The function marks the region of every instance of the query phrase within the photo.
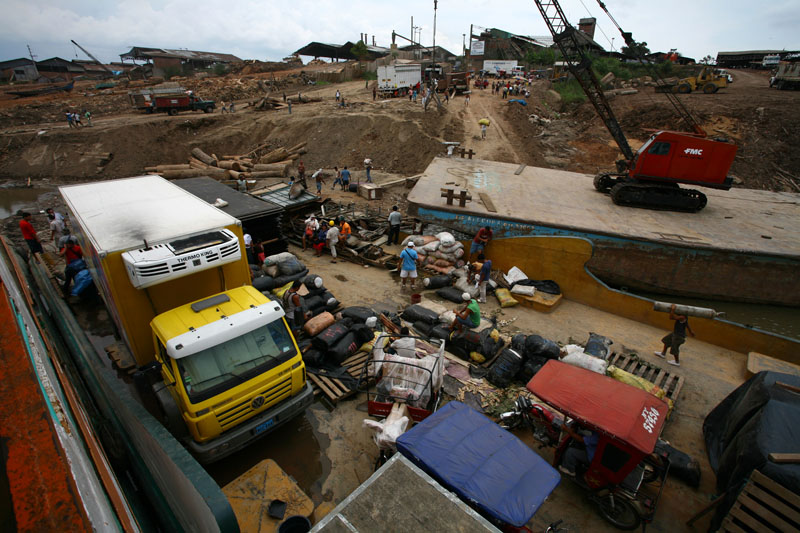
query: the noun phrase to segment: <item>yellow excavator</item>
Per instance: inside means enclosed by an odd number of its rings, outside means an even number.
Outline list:
[[[706,94],[716,93],[719,89],[727,87],[728,83],[727,76],[716,73],[712,66],[705,65],[697,75],[681,79],[676,82],[669,84],[659,85],[655,88],[657,92],[669,92],[687,94],[696,91],[701,91]]]

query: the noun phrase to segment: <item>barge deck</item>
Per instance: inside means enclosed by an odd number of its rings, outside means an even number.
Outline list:
[[[586,269],[608,284],[641,291],[725,300],[800,306],[800,281],[795,274],[800,266],[800,195],[756,190],[705,191],[710,203],[702,212],[691,214],[649,210],[617,206],[606,196],[594,190],[591,175],[482,160],[435,158],[408,195],[410,215],[470,234],[487,225],[493,228],[496,238],[530,236],[582,237],[592,242],[594,249]],[[465,207],[459,207],[458,198],[462,190],[472,197]],[[448,206],[445,190],[455,192],[455,201]]]

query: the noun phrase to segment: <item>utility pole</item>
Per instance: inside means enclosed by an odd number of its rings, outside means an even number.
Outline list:
[[[434,65],[436,62],[436,46],[435,42],[436,26],[436,19],[438,3],[438,0],[434,0],[434,13],[433,36],[433,42],[432,57]]]
[[[462,33],[462,57],[466,58],[466,47],[465,38],[466,34],[464,33]]]

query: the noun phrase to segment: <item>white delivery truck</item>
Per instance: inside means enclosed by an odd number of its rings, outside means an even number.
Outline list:
[[[510,75],[513,69],[515,69],[518,65],[517,60],[484,60],[483,66],[483,70],[489,75],[497,76]]]
[[[394,65],[379,66],[377,72],[378,91],[380,92],[382,97],[393,96],[401,96],[407,94],[409,90],[415,87],[418,83],[421,84],[421,65],[417,63],[399,63]]]

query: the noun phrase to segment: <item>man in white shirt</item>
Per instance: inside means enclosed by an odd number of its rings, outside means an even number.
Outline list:
[[[400,227],[402,216],[398,209],[396,205],[392,207],[392,212],[388,215],[389,229],[388,244],[399,244],[399,239]]]
[[[331,252],[332,258],[332,263],[337,263],[336,259],[337,255],[336,246],[339,240],[339,229],[332,219],[329,223],[329,229],[327,235],[328,246]]]

